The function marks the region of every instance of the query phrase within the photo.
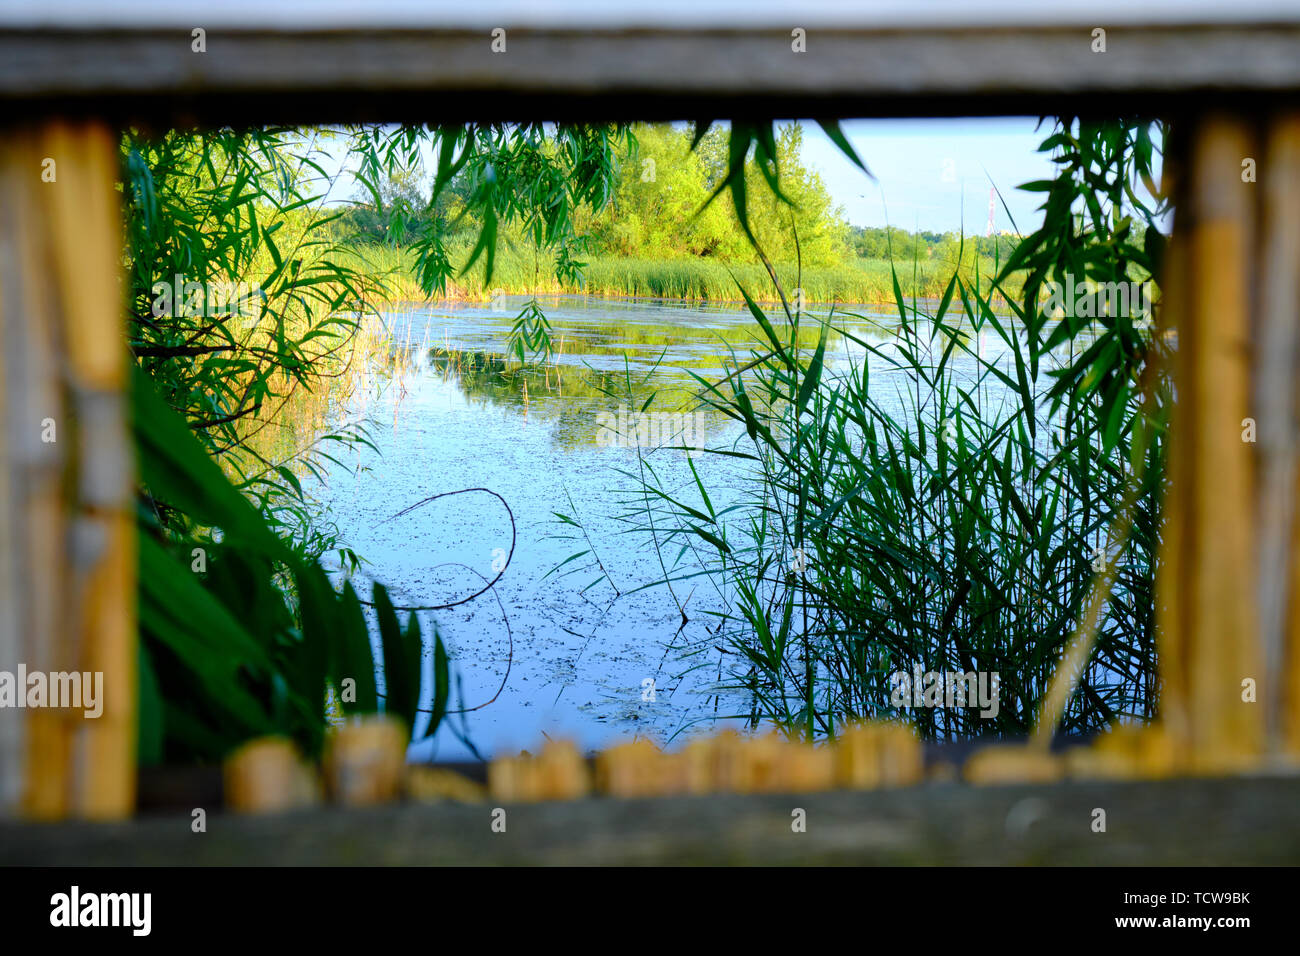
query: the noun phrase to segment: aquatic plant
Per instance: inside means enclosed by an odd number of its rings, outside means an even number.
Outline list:
[[[905,294],[897,270],[890,270],[899,324],[889,345],[859,337],[844,320],[812,319],[787,306],[778,325],[745,295],[765,342],[747,355],[733,356],[721,380],[698,378],[701,400],[745,429],[734,445],[710,449],[692,468],[693,488],[665,488],[650,467],[636,471],[626,520],[652,544],[665,571],[659,583],[707,586],[716,600],[706,646],[721,640],[732,658],[731,685],[748,693],[752,717],[809,736],[833,735],[847,718],[904,716],[931,738],[1026,733],[1040,717],[1052,675],[1083,640],[1079,671],[1050,726],[1076,734],[1156,713],[1154,582],[1170,390],[1160,355],[1164,340],[1142,318],[1103,309],[1053,323],[1041,308],[1040,287],[1074,269],[1103,285],[1158,272],[1160,206],[1129,197],[1134,179],[1151,182],[1151,125],[1140,121],[1077,125],[1063,119],[1044,145],[1058,150],[1058,178],[1026,187],[1048,192],[1046,220],[990,278],[951,276],[936,307]],[[999,707],[952,706],[940,685],[920,707],[897,678],[918,672],[998,675]],[[749,462],[750,478],[727,509],[715,508],[707,483],[709,453]],[[828,370],[827,337],[831,327],[862,350],[833,373]],[[821,320],[820,340],[811,353],[799,344],[800,325]],[[1001,283],[1020,268],[1030,273],[1020,302]],[[1095,603],[1102,609],[1093,635],[1086,611]],[[993,303],[999,292],[1012,310],[1000,316]],[[984,335],[997,345],[990,355],[978,344]],[[1139,246],[1132,216],[1145,221]]]

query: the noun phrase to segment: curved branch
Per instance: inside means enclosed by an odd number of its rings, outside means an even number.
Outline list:
[[[423,606],[394,606],[394,610],[415,611],[427,611],[449,609],[469,602],[492,589],[508,568],[516,546],[517,536],[517,527],[512,510],[504,497],[491,489],[476,487],[438,494],[424,499],[378,523],[377,527],[399,517],[404,516],[417,508],[441,498],[475,492],[487,493],[497,498],[506,509],[511,525],[511,543],[505,563],[499,572],[480,590],[462,599],[446,604]],[[372,602],[360,601],[368,606],[374,607]]]
[[[508,647],[507,668],[496,691],[490,699],[481,704],[471,707],[445,710],[445,714],[465,714],[485,708],[496,701],[505,687],[511,672],[513,663],[513,635],[506,610],[503,602],[498,594],[494,591],[493,596],[497,599],[507,631]],[[455,566],[464,568],[486,580],[485,576],[470,566],[457,562],[447,562],[433,567],[429,570],[435,570],[439,568]],[[433,713],[432,709],[417,708],[416,713]],[[386,700],[386,695],[376,693],[377,698]],[[399,610],[399,605],[394,607]]]

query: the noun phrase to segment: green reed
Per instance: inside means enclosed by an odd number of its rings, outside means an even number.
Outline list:
[[[579,276],[563,280],[556,278],[551,258],[539,265],[536,253],[524,245],[503,243],[497,254],[491,283],[485,281],[482,263],[449,282],[448,298],[487,301],[498,291],[511,295],[585,294],[608,297],[650,298],[694,302],[742,302],[736,282],[754,290],[771,287],[766,271],[756,263],[731,263],[709,258],[643,259],[597,256],[585,257]],[[892,274],[889,260],[858,259],[837,267],[799,269],[798,263],[777,263],[774,268],[792,296],[794,288],[802,288],[805,303],[851,302],[877,304],[892,302]],[[352,246],[345,261],[355,269],[376,277],[389,301],[424,301],[415,276],[415,255],[411,250],[376,244]],[[922,297],[940,297],[951,274],[951,265],[941,262],[918,263],[913,278],[914,286]],[[450,244],[452,261],[468,259],[470,248],[468,242]],[[774,295],[758,301],[774,303],[780,300]],[[988,273],[992,260],[980,264]],[[1013,294],[1019,288],[1008,282]]]
[[[925,736],[943,738],[1026,733],[1076,624],[1100,561],[1116,561],[1117,580],[1097,646],[1063,722],[1063,733],[1087,732],[1130,717],[1150,718],[1156,703],[1153,582],[1164,455],[1163,437],[1135,445],[1139,396],[1124,402],[1118,426],[1097,392],[1073,391],[1053,401],[1054,370],[1069,364],[1087,344],[1082,335],[1055,361],[1032,361],[1020,318],[996,314],[989,290],[953,277],[936,308],[894,286],[899,319],[891,342],[869,341],[853,332],[864,316],[836,315],[822,320],[795,312],[775,326],[753,300],[748,303],[767,340],[763,348],[731,357],[722,381],[699,380],[701,400],[745,429],[733,445],[712,448],[691,467],[694,484],[685,494],[642,465],[626,519],[653,542],[664,568],[662,581],[712,593],[717,630],[704,643],[722,647],[733,663],[729,684],[748,693],[753,717],[813,736],[834,734],[844,719],[900,715],[892,694],[897,672],[981,672],[999,675],[997,714],[968,707],[920,707],[905,712]],[[1131,454],[1148,456],[1130,539],[1122,554],[1109,545],[1106,533],[1132,474]],[[738,487],[709,488],[710,465],[724,457],[749,463]],[[825,343],[832,328],[860,350],[831,369]],[[799,326],[821,322],[819,345],[810,349]]]

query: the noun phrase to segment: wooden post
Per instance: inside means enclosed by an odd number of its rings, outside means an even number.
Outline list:
[[[1257,129],[1236,118],[1209,117],[1188,130],[1179,170],[1181,199],[1166,265],[1166,300],[1178,337],[1175,373],[1177,404],[1171,429],[1169,476],[1159,587],[1161,711],[1183,769],[1218,773],[1300,758],[1300,508],[1300,408],[1295,376],[1300,353],[1300,115],[1290,113],[1266,118]]]
[[[41,127],[5,130],[0,141],[0,474],[0,670],[81,674],[82,701],[95,706],[0,708],[0,807],[45,819],[73,816],[101,819],[127,816],[134,806],[136,685],[135,554],[132,510],[133,458],[127,427],[127,357],[123,329],[120,218],[116,189],[117,149],[114,135],[105,125],[52,122]]]
[[[30,130],[6,137],[0,152],[0,315],[5,423],[0,463],[7,487],[3,504],[6,559],[3,599],[5,633],[0,639],[4,652],[1,669],[17,675],[21,668],[46,672],[65,669],[69,629],[58,590],[67,577],[65,548],[67,537],[64,479],[69,438],[53,330],[55,326],[49,292],[37,188],[56,188],[41,181],[42,157]],[[28,814],[40,818],[59,818],[66,814],[67,739],[57,712],[11,707],[0,709],[0,720],[14,728],[3,733],[11,748],[4,767],[8,788]],[[27,688],[19,685],[14,691],[25,698]]]
[[[1263,703],[1268,753],[1276,759],[1289,752],[1300,756],[1300,621],[1293,607],[1297,599],[1297,536],[1300,439],[1300,395],[1295,379],[1300,356],[1300,113],[1287,113],[1270,120],[1256,171],[1261,200],[1259,246],[1256,412],[1258,418],[1259,482],[1259,597],[1262,668],[1259,691]]]

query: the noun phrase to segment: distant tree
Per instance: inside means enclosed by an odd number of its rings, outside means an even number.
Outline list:
[[[726,261],[753,261],[754,252],[729,201],[707,202],[727,177],[729,140],[727,129],[712,127],[692,151],[693,133],[666,125],[635,127],[636,147],[622,160],[612,202],[594,218],[594,249],[607,254],[642,258],[713,257]],[[771,260],[792,263],[800,253],[807,266],[839,265],[851,257],[850,232],[841,207],[835,204],[821,177],[802,162],[802,128],[796,123],[780,128],[775,141],[781,199],[768,189],[751,150],[745,170],[750,228]]]
[[[634,129],[635,145],[621,160],[611,203],[595,217],[591,227],[594,249],[607,255],[647,258],[669,258],[685,256],[734,256],[739,249],[725,206],[719,204],[700,212],[709,195],[710,170],[708,158],[690,150],[691,138],[687,132],[665,125],[640,125]]]
[[[764,186],[763,179],[754,163],[748,170],[751,223],[754,233],[767,255],[774,261],[793,262],[799,256],[807,266],[830,266],[842,264],[849,256],[848,226],[842,207],[835,203],[819,173],[806,166],[802,158],[803,129],[797,122],[780,128],[777,137],[778,184],[786,202]]]
[[[429,206],[431,184],[427,175],[419,165],[397,165],[382,170],[376,181],[379,203],[375,202],[374,193],[362,190],[354,200],[354,204],[342,217],[337,231],[347,238],[397,245],[406,245],[425,223],[438,216],[446,217],[456,204],[454,199],[464,199],[450,193],[440,198],[439,208]]]

